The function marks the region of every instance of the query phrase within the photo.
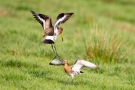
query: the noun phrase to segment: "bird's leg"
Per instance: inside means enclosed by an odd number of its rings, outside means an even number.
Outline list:
[[[53,50],[54,53],[59,57],[59,56],[56,49],[55,44],[53,46],[51,43],[51,46]]]
[[[72,85],[74,85],[74,80],[72,76]]]
[[[74,76],[73,74],[71,75],[72,79],[72,85],[74,85],[74,78],[73,80]]]
[[[57,52],[55,45],[54,43],[54,47],[56,55],[60,58],[60,57]]]
[[[53,51],[56,55],[54,48],[52,44],[51,45],[51,46],[53,50]]]
[[[70,76],[68,76],[67,81],[69,84],[69,80]]]

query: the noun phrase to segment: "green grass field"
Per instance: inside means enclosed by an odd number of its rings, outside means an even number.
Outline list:
[[[135,0],[70,0],[32,0],[5,0],[0,0],[0,90],[135,90],[135,57],[134,53],[135,49],[135,10],[134,8],[135,4]],[[67,83],[67,76],[64,71],[63,66],[50,66],[49,62],[57,57],[52,51],[51,46],[42,44],[40,43],[45,39],[42,38],[43,32],[41,25],[34,19],[30,11],[30,10],[49,15],[52,19],[54,24],[56,18],[59,13],[64,12],[74,12],[74,14],[66,23],[61,25],[64,29],[63,33],[64,41],[62,42],[59,36],[56,43],[57,50],[62,59],[66,59],[69,60],[69,65],[73,64],[75,60],[80,59],[85,59],[98,65],[101,68],[97,70],[83,69],[83,74],[75,78],[74,85],[71,84],[71,78]]]

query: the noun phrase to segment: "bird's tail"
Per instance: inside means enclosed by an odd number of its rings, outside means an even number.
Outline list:
[[[49,39],[45,39],[42,43],[43,44],[54,44],[54,41],[53,41]]]
[[[45,44],[54,44],[55,41],[54,36],[46,36],[45,40],[41,43]]]
[[[80,73],[83,73],[81,70]]]

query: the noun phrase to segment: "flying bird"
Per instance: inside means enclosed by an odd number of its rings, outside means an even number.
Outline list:
[[[63,33],[63,28],[58,26],[63,23],[64,23],[71,17],[73,13],[61,13],[57,16],[54,26],[52,25],[52,21],[50,17],[48,15],[40,14],[31,10],[31,12],[36,20],[41,24],[44,31],[44,33],[43,37],[45,37],[45,40],[41,43],[46,44],[51,44],[52,48],[54,52],[54,53],[58,54],[57,53],[55,46],[52,45],[54,45],[58,35],[61,35],[62,39],[63,42],[62,31]]]
[[[73,64],[75,65],[69,66],[68,61],[69,60],[60,61],[62,60],[55,59],[49,63],[51,64],[49,65],[64,65],[64,69],[67,74],[67,75],[72,77],[72,82],[73,84],[73,80],[74,76],[76,76],[82,73],[84,73],[80,70],[86,67],[87,68],[96,69],[100,68],[98,66],[88,61],[84,60],[75,60],[77,61]]]

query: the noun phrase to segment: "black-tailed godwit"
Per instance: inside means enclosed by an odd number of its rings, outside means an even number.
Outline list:
[[[71,17],[73,13],[61,13],[57,16],[54,26],[52,25],[52,21],[50,17],[48,15],[40,14],[36,13],[38,12],[31,11],[31,12],[36,20],[42,25],[44,32],[43,38],[44,36],[45,38],[45,40],[41,43],[46,44],[51,44],[52,48],[55,54],[56,53],[58,56],[55,46],[53,46],[56,40],[58,35],[60,34],[62,38],[62,42],[63,40],[62,34],[63,28],[61,27],[57,27],[61,24],[64,23]]]
[[[84,60],[75,60],[77,61],[73,64],[75,65],[69,66],[69,65],[67,60],[61,61],[63,60],[55,59],[49,63],[51,64],[49,65],[64,65],[64,69],[67,74],[67,75],[72,77],[72,82],[73,84],[73,80],[74,76],[76,76],[84,72],[81,71],[81,69],[85,67],[93,69],[97,69],[100,68],[96,65],[88,61]]]

